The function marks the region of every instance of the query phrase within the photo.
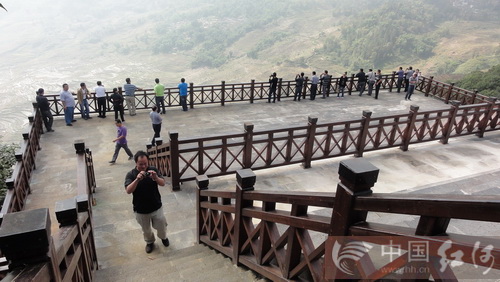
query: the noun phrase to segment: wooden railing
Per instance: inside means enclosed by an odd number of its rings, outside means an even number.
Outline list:
[[[92,281],[94,273],[98,268],[92,219],[92,211],[93,195],[96,186],[92,155],[91,151],[80,141],[76,141],[75,146],[77,157],[77,196],[56,203],[56,217],[60,225],[58,233],[51,236],[51,227],[48,208],[27,211],[13,210],[3,216],[2,225],[0,229],[0,247],[8,262],[10,271],[1,273],[6,277],[1,281]],[[44,215],[41,219],[40,214]]]
[[[449,138],[474,134],[482,137],[486,131],[500,130],[500,101],[492,100],[488,103],[474,104],[462,106],[454,100],[448,109],[419,112],[419,107],[411,106],[410,113],[372,118],[371,112],[363,112],[362,119],[323,124],[317,124],[317,118],[310,117],[307,125],[303,126],[254,132],[253,124],[245,124],[243,133],[188,139],[178,139],[178,132],[169,132],[169,142],[161,144],[149,149],[150,158],[164,174],[170,176],[174,190],[180,189],[180,182],[193,180],[198,175],[206,174],[210,177],[230,174],[242,168],[250,168],[255,170],[301,163],[308,169],[312,161],[348,155],[362,156],[364,152],[380,150],[397,146],[406,151],[410,145],[437,140],[444,144],[448,142]]]
[[[6,214],[11,212],[15,212],[23,210],[28,194],[31,193],[30,182],[31,176],[33,171],[36,167],[35,161],[37,152],[41,149],[40,144],[40,138],[43,131],[43,123],[40,111],[39,111],[35,102],[33,105],[33,114],[29,116],[29,126],[22,134],[23,140],[19,149],[15,151],[16,162],[11,177],[5,180],[8,189],[1,210],[1,214]]]
[[[500,222],[500,201],[497,196],[418,195],[396,194],[372,194],[371,188],[377,180],[379,170],[363,159],[354,159],[341,162],[339,169],[340,182],[335,193],[253,191],[256,178],[251,169],[237,171],[236,191],[222,191],[208,190],[209,182],[207,175],[197,176],[198,193],[197,198],[197,240],[231,258],[235,264],[245,266],[274,281],[282,281],[300,279],[308,281],[322,281],[341,278],[377,280],[388,277],[394,279],[448,279],[467,278],[471,279],[486,278],[480,273],[486,268],[491,268],[493,277],[498,277],[500,266],[500,240],[496,238],[473,237],[474,234],[458,235],[448,233],[447,229],[450,219],[467,219],[473,225],[479,222]],[[372,254],[366,253],[359,255],[359,264],[351,263],[354,276],[345,275],[333,260],[333,246],[341,237],[345,240],[361,240],[356,236],[373,245],[389,245],[389,240],[418,241],[429,245],[428,261],[416,263],[408,260],[408,253],[404,252],[384,265]],[[452,242],[454,251],[460,250],[464,253],[462,257],[456,257],[450,252],[447,258],[471,264],[485,268],[469,273],[454,274],[451,266],[441,271],[437,249],[442,245]],[[417,228],[404,228],[367,222],[367,215],[371,212],[378,212],[419,216]],[[394,276],[396,271],[409,266],[425,267],[428,271],[424,273],[405,273]],[[488,258],[471,255],[473,247],[492,252]],[[400,246],[403,250],[408,250],[408,246]]]
[[[244,101],[252,103],[257,100],[266,100],[269,92],[269,82],[257,82],[253,80],[249,83],[239,83],[227,84],[223,80],[221,84],[213,85],[194,85],[194,83],[189,83],[187,102],[192,109],[195,105],[214,104],[219,104],[223,106],[227,103]],[[453,100],[460,101],[462,105],[469,104],[484,103],[488,101],[489,97],[480,94],[476,92],[454,87],[454,85],[435,81],[432,76],[428,77],[421,76],[417,85],[416,90],[420,91],[427,96],[432,96],[444,101],[446,103]],[[144,89],[136,91],[136,105],[137,109],[150,109],[155,103],[155,93],[153,89]],[[292,98],[294,97],[296,83],[294,80],[288,81],[281,78],[278,80],[277,93],[277,100]],[[165,107],[180,107],[179,88],[171,87],[173,88],[166,88],[164,94]],[[52,113],[54,116],[64,116],[63,106],[59,100],[59,95],[53,94],[47,94]],[[385,89],[391,92],[396,87],[397,81],[397,77],[395,71],[391,74],[382,75],[382,80],[381,89]],[[352,74],[349,78],[345,91],[349,95],[356,91],[358,84],[358,79]],[[303,98],[310,96],[310,81],[306,76],[302,91]],[[89,101],[89,108],[91,113],[97,113],[97,99],[92,95]],[[338,91],[339,77],[331,79],[331,89],[328,95]],[[113,93],[109,90],[106,94],[106,108],[108,112],[112,109],[112,105],[108,98]],[[77,102],[75,109],[75,114],[80,113],[80,107]],[[319,95],[321,95],[322,87],[318,87]],[[122,88],[118,87],[120,93],[122,94]]]

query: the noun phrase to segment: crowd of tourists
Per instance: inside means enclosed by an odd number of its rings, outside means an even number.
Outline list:
[[[355,75],[357,82],[356,91],[362,96],[368,85],[367,96],[373,96],[375,99],[379,99],[379,92],[383,82],[383,79],[380,68],[376,71],[369,69],[366,74],[363,68]],[[405,96],[405,100],[410,100],[421,74],[419,70],[414,70],[411,66],[405,70],[401,67],[395,72],[397,75],[397,92],[400,93],[402,87],[404,87]],[[326,69],[319,77],[315,71],[313,71],[310,80],[310,100],[315,100],[317,93],[321,94],[323,99],[329,96],[332,86],[332,77]],[[300,101],[305,90],[304,86],[306,79],[303,72],[295,76],[295,83],[294,101]],[[278,79],[275,71],[269,78],[269,82],[268,103],[275,103],[277,96]],[[338,88],[336,92],[338,98],[343,98],[349,79],[345,71],[337,81]]]
[[[168,247],[170,243],[167,234],[167,222],[162,207],[161,197],[158,186],[165,186],[165,180],[157,168],[149,165],[149,155],[143,151],[139,151],[134,155],[127,145],[127,129],[123,122],[125,121],[123,103],[125,102],[128,108],[130,116],[136,116],[135,91],[143,89],[131,83],[131,79],[127,78],[123,87],[124,91],[123,97],[116,87],[108,99],[106,95],[106,90],[102,82],[98,81],[93,93],[87,88],[86,84],[82,82],[76,93],[69,91],[69,84],[63,83],[59,98],[64,108],[64,119],[67,126],[73,126],[74,121],[75,95],[79,105],[82,119],[87,120],[92,118],[89,111],[89,101],[93,95],[97,102],[98,118],[106,118],[106,105],[107,99],[112,103],[115,114],[115,123],[118,136],[111,141],[116,145],[110,164],[115,164],[122,147],[128,156],[128,160],[135,160],[135,166],[125,177],[124,187],[127,194],[132,194],[133,210],[137,221],[141,228],[146,245],[145,249],[146,253],[151,253],[155,247],[155,236],[153,232],[153,228],[157,230],[157,235],[164,246]],[[165,114],[164,94],[165,88],[156,77],[154,89],[156,105],[152,107],[150,114],[154,135],[151,143],[155,145],[155,139],[160,137],[162,119],[161,114]],[[43,119],[47,132],[53,132],[53,119],[48,99],[44,95],[44,89],[40,88],[37,92],[37,104]],[[187,92],[188,86],[183,77],[178,85],[181,106],[183,111],[187,111]]]
[[[81,116],[83,120],[91,119],[89,108],[89,100],[93,97],[97,102],[98,118],[106,118],[107,109],[106,104],[108,100],[113,105],[117,135],[112,141],[115,145],[115,151],[109,163],[115,164],[122,147],[128,156],[128,160],[135,160],[135,167],[126,175],[124,185],[126,193],[133,195],[132,203],[136,219],[141,228],[146,245],[145,249],[146,253],[151,253],[155,247],[155,236],[152,229],[157,229],[157,235],[165,247],[169,246],[169,241],[167,237],[167,222],[162,207],[161,197],[157,186],[165,186],[165,180],[157,168],[149,165],[149,155],[143,151],[139,151],[134,155],[128,147],[127,142],[127,129],[124,123],[124,102],[126,103],[130,116],[136,116],[136,104],[135,92],[143,89],[131,83],[131,78],[126,78],[123,86],[124,96],[114,87],[109,99],[106,94],[106,89],[101,81],[97,81],[92,93],[83,81],[76,93],[70,91],[68,83],[63,84],[59,97],[64,109],[64,119],[67,126],[73,126],[74,121],[75,95],[79,105]],[[150,117],[154,133],[151,143],[155,146],[155,140],[160,137],[162,119],[161,115],[166,113],[164,100],[165,87],[157,77],[154,85],[155,105],[151,108]],[[383,80],[380,68],[375,72],[371,69],[366,73],[361,69],[355,76],[358,80],[357,89],[359,96],[363,95],[366,85],[368,86],[367,94],[378,100],[379,92]],[[314,70],[310,80],[310,100],[315,100],[318,92],[324,100],[329,96],[332,84],[332,77],[326,70],[318,76]],[[411,100],[411,96],[416,86],[420,72],[410,67],[404,71],[401,66],[397,72],[397,93],[404,85],[405,100]],[[40,88],[37,92],[36,100],[44,122],[47,132],[54,132],[53,125],[53,119],[48,99],[44,95],[44,89]],[[268,103],[276,103],[278,82],[277,75],[275,71],[269,78],[269,86]],[[303,96],[304,87],[306,80],[303,72],[295,76],[296,88],[294,94],[294,101],[300,101]],[[188,111],[187,102],[188,86],[183,77],[178,85],[180,100],[183,111]],[[343,99],[348,82],[347,72],[344,72],[337,82],[337,98]]]

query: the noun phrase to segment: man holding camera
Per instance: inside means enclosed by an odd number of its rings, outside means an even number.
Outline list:
[[[160,191],[159,193],[158,186],[165,186],[165,181],[157,168],[149,165],[149,158],[147,153],[143,151],[138,151],[134,157],[136,167],[127,173],[125,180],[125,187],[127,194],[133,194],[133,208],[137,221],[141,227],[146,245],[145,249],[146,253],[151,253],[155,247],[155,236],[153,232],[152,227],[157,230],[157,235],[161,240],[163,245],[169,247],[169,241],[167,237],[167,222],[163,212]]]

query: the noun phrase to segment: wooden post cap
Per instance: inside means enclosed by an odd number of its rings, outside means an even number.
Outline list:
[[[242,190],[253,190],[253,187],[256,181],[256,176],[254,172],[250,169],[243,169],[241,170],[237,170],[236,172],[237,182],[239,186],[240,186]]]
[[[75,196],[76,205],[77,207],[77,212],[88,212],[89,208],[89,198],[88,194],[83,194]]]
[[[342,183],[346,182],[347,186],[354,192],[362,192],[370,189],[374,185],[377,180],[379,172],[379,169],[364,159],[359,158],[357,159],[353,159],[341,161],[339,168],[339,175],[342,181]]]
[[[56,202],[55,211],[56,216],[57,220],[61,226],[74,225],[77,221],[77,209],[76,200],[75,198],[71,198],[65,200]]]
[[[46,260],[48,251],[51,233],[51,223],[48,208],[37,209],[4,214],[0,231],[0,248],[5,257],[15,265],[32,262],[38,260]]]
[[[74,147],[76,151],[77,154],[81,154],[85,153],[85,144],[83,140],[75,140],[74,143]]]
[[[207,175],[199,175],[197,176],[196,177],[196,181],[198,188],[198,189],[203,190],[207,190],[208,188],[209,183],[209,179]]]

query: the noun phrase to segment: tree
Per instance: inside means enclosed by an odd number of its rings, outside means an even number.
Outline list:
[[[7,188],[5,182],[5,180],[11,176],[12,172],[12,166],[16,161],[15,156],[15,152],[16,146],[12,145],[6,145],[0,144],[0,204],[3,204],[3,202]]]
[[[467,75],[462,79],[455,84],[461,88],[468,89],[475,89],[480,93],[484,95],[495,97],[500,97],[500,65],[496,65],[486,72],[478,71],[473,72]]]

